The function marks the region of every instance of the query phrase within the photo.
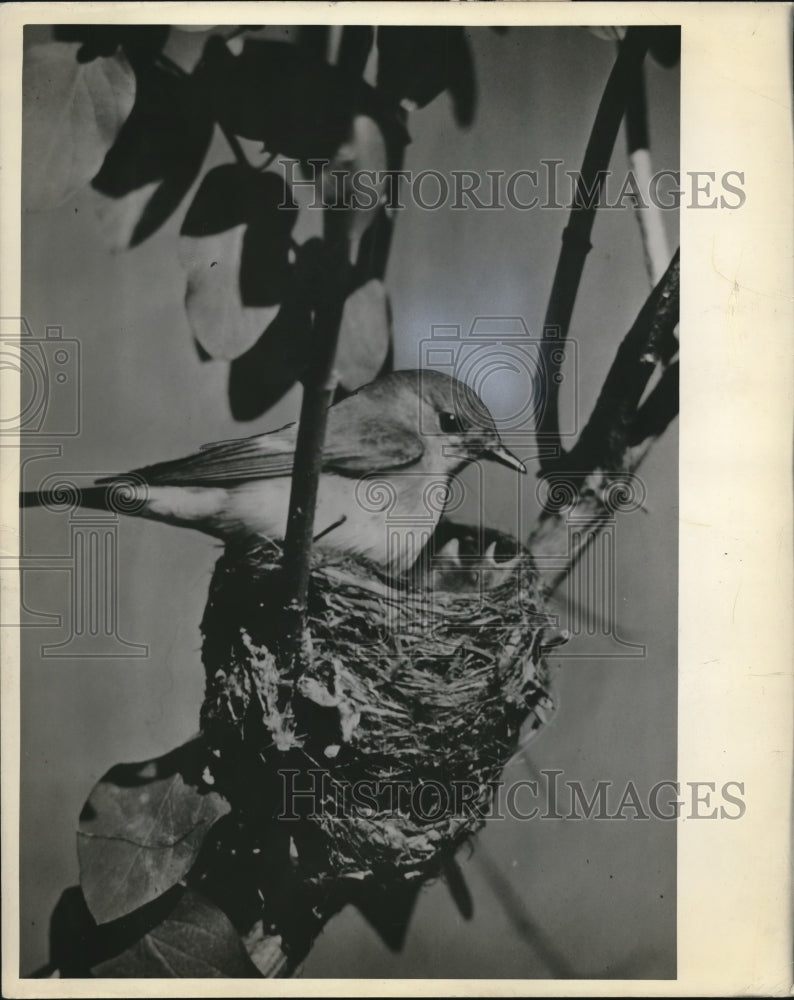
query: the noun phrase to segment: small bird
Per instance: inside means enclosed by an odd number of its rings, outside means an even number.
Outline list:
[[[438,522],[456,474],[473,461],[491,458],[525,474],[525,466],[503,445],[490,412],[474,390],[453,377],[430,369],[391,372],[330,407],[315,518],[315,544],[325,550],[363,556],[393,576],[409,570]],[[78,495],[80,506],[119,511],[199,530],[224,541],[282,540],[286,529],[297,428],[295,423],[267,433],[209,444],[187,457],[138,468],[123,476],[104,477]],[[21,506],[29,507],[53,501],[46,492],[21,493]],[[123,490],[124,506],[114,505],[113,491]]]

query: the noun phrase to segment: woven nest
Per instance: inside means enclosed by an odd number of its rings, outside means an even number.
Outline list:
[[[207,684],[201,724],[213,753],[212,780],[253,823],[279,815],[300,816],[296,863],[315,879],[350,877],[408,878],[432,871],[445,851],[453,850],[480,827],[493,797],[494,784],[520,742],[545,722],[552,707],[543,647],[554,638],[542,605],[530,556],[509,537],[489,531],[485,543],[467,528],[446,528],[451,538],[440,557],[429,557],[422,578],[398,585],[384,581],[373,567],[357,560],[314,557],[309,600],[312,663],[295,682],[280,674],[274,651],[283,596],[277,547],[227,551],[216,565],[202,626]],[[311,794],[292,794],[285,804],[286,788]]]

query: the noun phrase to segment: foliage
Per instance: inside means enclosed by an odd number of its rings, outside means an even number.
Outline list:
[[[179,229],[178,255],[185,272],[184,306],[200,357],[229,363],[229,404],[236,420],[256,419],[305,376],[324,330],[317,320],[328,257],[326,242],[314,236],[298,243],[294,237],[301,209],[279,164],[291,158],[327,202],[334,190],[334,172],[399,169],[408,139],[407,114],[448,91],[458,125],[472,124],[476,102],[472,57],[464,28],[345,26],[334,63],[327,59],[328,27],[295,28],[295,41],[270,37],[254,26],[204,30],[195,64],[184,67],[167,53],[177,30],[159,26],[68,25],[55,28],[55,40],[27,50],[24,73],[24,206],[31,210],[54,208],[87,187],[109,244],[114,251],[137,246],[157,234],[192,192]],[[217,748],[201,737],[155,761],[113,767],[94,788],[81,814],[78,835],[81,888],[65,891],[52,917],[52,962],[64,976],[253,976],[272,973],[267,962],[252,963],[256,949],[242,944],[264,892],[278,930],[303,934],[303,949],[335,902],[306,895],[291,866],[289,839],[263,817],[243,862],[237,852],[252,825],[242,798],[216,790]],[[338,331],[339,392],[348,393],[390,367],[393,353],[389,299],[383,281],[393,226],[381,199],[342,210],[341,223],[353,252]],[[482,770],[498,768],[519,724],[506,711],[523,714],[542,706],[545,692],[528,667],[507,693],[493,698],[492,714],[506,734],[483,749],[499,757]],[[663,65],[675,62],[678,34],[662,28],[649,49]],[[449,725],[459,754],[469,752],[463,736],[477,726],[452,702]],[[403,886],[400,924],[380,929],[398,947],[417,891]],[[383,909],[355,885],[346,889],[376,924],[383,921]],[[227,141],[229,161],[208,167],[208,151],[218,133]],[[461,913],[468,914],[471,903],[458,875],[451,880]],[[225,790],[262,774],[258,767],[223,784]],[[411,717],[398,733],[414,738],[422,718]],[[310,864],[316,843],[301,841],[301,865]],[[461,690],[472,683],[471,663],[460,676]],[[382,690],[375,684],[366,703],[375,705]],[[377,57],[377,73],[363,79],[372,57]],[[539,640],[527,662],[539,663]],[[490,660],[479,680],[490,683]],[[472,711],[490,703],[479,694]],[[346,742],[344,726],[331,733]],[[345,875],[355,864],[344,854]],[[428,667],[432,684],[444,686]]]
[[[157,233],[194,189],[180,231],[179,258],[186,272],[185,306],[200,358],[233,362],[229,376],[230,406],[237,420],[257,418],[305,374],[314,336],[305,292],[314,285],[311,239],[299,245],[292,236],[299,211],[281,166],[285,158],[297,161],[305,176],[314,177],[311,161],[326,161],[317,178],[318,193],[328,200],[334,171],[397,169],[408,138],[406,107],[422,107],[448,88],[459,123],[472,123],[475,100],[471,55],[463,28],[401,28],[344,27],[336,64],[325,60],[326,28],[296,28],[296,43],[266,37],[256,26],[207,30],[196,65],[186,69],[167,54],[180,30],[161,26],[57,26],[54,41],[30,48],[25,59],[25,143],[24,206],[31,211],[56,207],[88,185],[106,242],[114,251],[137,246]],[[390,309],[381,280],[392,226],[378,202],[355,212],[353,235],[359,245],[352,291],[367,286],[348,312],[340,355],[342,391],[349,391],[381,374],[391,357]],[[232,161],[207,169],[207,155],[216,131],[226,136]],[[361,77],[372,53],[379,58],[374,86]],[[256,156],[243,151],[257,145]]]

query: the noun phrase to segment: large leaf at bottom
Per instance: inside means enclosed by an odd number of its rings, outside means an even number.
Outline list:
[[[73,887],[63,893],[54,910],[50,924],[50,961],[63,978],[191,977],[198,978],[235,977],[259,977],[259,972],[248,957],[244,946],[228,917],[204,895],[177,885],[163,896],[132,914],[107,924],[98,925],[91,915],[79,888]]]
[[[78,834],[78,847],[81,886],[92,915],[101,924],[122,917],[161,895],[179,881],[192,867],[207,833],[213,824],[231,809],[226,800],[201,782],[205,750],[202,742],[197,739],[161,758],[143,763],[119,765],[111,769],[94,788],[81,813]]]
[[[242,942],[229,918],[206,898],[191,890],[186,890],[168,916],[123,952],[94,966],[92,972],[94,976],[134,978],[261,978],[259,971],[249,958]]]

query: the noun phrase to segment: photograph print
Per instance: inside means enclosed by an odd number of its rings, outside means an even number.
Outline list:
[[[23,61],[21,315],[2,318],[4,365],[19,373],[19,413],[4,416],[4,433],[20,436],[20,744],[19,961],[23,978],[676,979],[676,819],[704,807],[677,775],[679,206],[679,184],[680,30],[676,25],[591,27],[319,24],[218,25],[26,24]],[[734,203],[741,195],[731,174],[712,179],[712,196]],[[737,790],[723,787],[712,801],[738,811]]]

